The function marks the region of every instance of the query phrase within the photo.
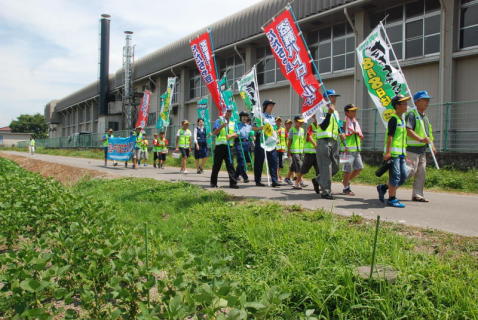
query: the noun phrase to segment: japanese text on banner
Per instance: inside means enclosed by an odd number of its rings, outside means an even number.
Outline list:
[[[313,74],[310,56],[303,40],[300,35],[294,19],[289,9],[284,9],[274,20],[264,27],[264,31],[271,47],[273,54],[279,65],[282,73],[290,82],[295,91],[303,98],[302,114],[307,119],[325,107],[326,103],[320,91],[320,84]]]
[[[205,32],[189,42],[192,52],[192,54],[201,77],[206,85],[218,110],[220,115],[224,114],[225,108],[225,104],[221,96],[220,90],[217,81],[217,75],[213,58],[210,36],[209,32]]]
[[[136,127],[140,127],[144,128],[147,124],[150,106],[150,103],[151,93],[149,90],[145,90],[142,98],[141,103],[138,109],[138,116],[137,118]]]
[[[362,43],[358,46],[356,50],[364,81],[366,87],[372,100],[376,106],[383,122],[385,126],[394,112],[391,102],[392,98],[399,94],[408,95],[408,86],[404,76],[399,69],[396,68],[392,62],[393,53],[393,49],[387,42],[385,38],[386,32],[382,24],[379,24]],[[398,61],[394,61],[397,66]]]

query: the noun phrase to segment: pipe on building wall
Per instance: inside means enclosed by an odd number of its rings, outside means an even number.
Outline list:
[[[241,60],[245,67],[245,60],[238,50],[237,47],[237,45],[234,45],[234,49],[236,53],[237,53]]]
[[[99,115],[108,115],[108,103],[109,81],[109,56],[110,34],[110,15],[102,14],[100,21],[100,48],[99,81]]]
[[[352,20],[349,15],[347,8],[348,7],[344,7],[343,11],[346,18],[348,22],[352,29],[355,36],[356,37],[357,37],[357,33],[358,34],[354,24],[353,24]]]

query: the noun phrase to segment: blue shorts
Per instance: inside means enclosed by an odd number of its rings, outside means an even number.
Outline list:
[[[405,158],[404,156],[401,156],[397,157],[392,157],[391,159],[392,161],[391,166],[389,172],[389,184],[395,187],[398,187],[402,185],[406,181],[408,174],[408,170],[406,164]]]

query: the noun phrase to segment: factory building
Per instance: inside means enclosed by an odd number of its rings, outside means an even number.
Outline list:
[[[442,150],[467,151],[474,146],[478,152],[478,132],[476,128],[478,117],[478,85],[476,79],[478,68],[478,0],[417,0],[413,1],[327,0],[295,0],[292,5],[326,87],[335,89],[341,96],[338,101],[339,109],[349,102],[360,106],[359,118],[366,136],[365,147],[378,150],[383,146],[383,127],[365,88],[354,49],[382,19],[401,66],[412,90],[428,90],[433,97],[429,111],[434,127],[437,146]],[[273,114],[288,118],[300,112],[301,101],[280,72],[260,26],[286,6],[287,0],[265,0],[209,26],[214,43],[217,63],[220,74],[226,73],[231,85],[237,88],[235,82],[256,63],[261,99],[271,99],[278,103]],[[132,84],[136,105],[140,102],[141,93],[147,88],[152,91],[148,128],[154,130],[158,113],[160,94],[165,91],[168,77],[177,76],[178,81],[173,98],[171,132],[185,119],[196,121],[196,102],[208,94],[194,63],[188,41],[205,30],[191,30],[191,34],[134,62]],[[52,101],[45,108],[45,114],[50,126],[50,137],[63,137],[83,133],[102,133],[105,129],[124,130],[130,129],[124,117],[124,101],[125,71],[121,69],[108,75],[106,100],[100,94],[100,81],[95,82],[59,100]],[[218,115],[209,98],[213,120]],[[241,111],[242,103],[238,94],[236,100]],[[101,107],[101,99],[106,102],[106,108]]]

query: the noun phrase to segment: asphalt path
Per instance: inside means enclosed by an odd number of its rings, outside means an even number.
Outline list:
[[[411,202],[411,189],[398,189],[397,197],[407,206],[403,209],[388,207],[379,201],[375,186],[363,185],[353,185],[354,196],[341,195],[342,185],[334,183],[332,188],[335,200],[323,200],[314,192],[310,181],[306,182],[310,185],[302,190],[295,190],[288,186],[283,186],[276,188],[254,186],[252,174],[250,174],[251,183],[239,183],[239,189],[228,189],[228,181],[227,172],[220,171],[218,183],[221,190],[236,196],[276,202],[289,205],[299,205],[308,209],[325,209],[341,215],[349,216],[354,214],[370,219],[375,219],[378,214],[382,220],[400,223],[418,227],[435,229],[468,236],[478,236],[478,195],[430,191],[426,191],[426,196],[430,203]],[[190,169],[188,174],[179,174],[179,168],[171,167],[159,170],[150,165],[136,169],[127,168],[121,163],[116,167],[109,166],[104,168],[104,160],[36,154],[31,158],[76,167],[100,171],[119,176],[145,178],[151,178],[168,181],[185,181],[209,189],[210,170],[206,170],[200,175]],[[22,156],[30,156],[26,153],[9,151],[5,153]],[[263,175],[263,182],[267,184],[267,178]]]

